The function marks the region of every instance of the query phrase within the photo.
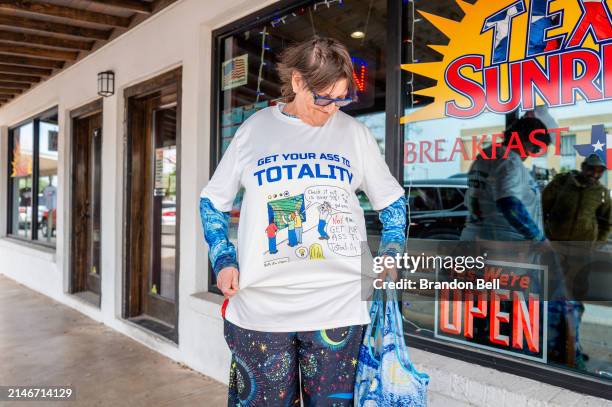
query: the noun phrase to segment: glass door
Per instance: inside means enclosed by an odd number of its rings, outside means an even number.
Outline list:
[[[102,141],[102,116],[100,112],[79,117],[73,117],[72,142],[71,210],[71,281],[70,292],[96,305],[100,305],[101,269],[100,259],[101,247],[101,213]],[[48,225],[55,225],[53,217],[50,212]],[[102,108],[99,102],[93,106]]]
[[[180,161],[179,147],[180,141],[180,96],[180,71],[174,71],[126,90],[128,123],[126,159],[125,228],[124,234],[126,287],[124,317],[146,328],[177,342],[178,298],[179,209]]]

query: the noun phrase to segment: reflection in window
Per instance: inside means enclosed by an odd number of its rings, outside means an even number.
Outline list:
[[[41,121],[39,135],[39,166],[38,189],[39,198],[38,221],[39,229],[38,240],[45,241],[49,243],[55,243],[57,224],[57,207],[58,163],[58,153],[57,149],[58,127],[57,123],[45,122]]]
[[[10,176],[12,188],[12,207],[10,213],[12,214],[10,222],[13,233],[20,237],[31,238],[32,222],[32,176],[33,154],[33,126],[31,122],[13,130],[11,136],[12,150],[11,171]]]
[[[9,192],[11,204],[9,214],[8,233],[13,236],[29,240],[35,240],[48,245],[55,245],[57,226],[58,151],[58,134],[57,111],[53,110],[41,115],[24,124],[9,130],[10,163]]]
[[[604,203],[609,200],[611,181],[607,170],[598,181],[598,200],[588,196],[584,181],[581,185],[579,172],[588,152],[612,147],[600,145],[612,142],[612,102],[586,103],[580,100],[574,105],[549,108],[539,106],[532,112],[520,111],[508,116],[486,112],[470,119],[443,118],[413,121],[404,124],[404,180],[411,188],[410,196],[411,208],[409,250],[420,252],[416,247],[427,239],[452,240],[465,229],[467,211],[465,200],[470,197],[469,189],[497,188],[491,184],[475,185],[480,180],[473,174],[468,174],[480,151],[473,149],[476,140],[484,149],[492,144],[494,135],[502,133],[513,120],[524,115],[542,120],[548,128],[566,128],[558,140],[551,134],[553,140],[543,155],[519,161],[514,174],[521,174],[513,187],[521,191],[529,188],[538,193],[554,181],[577,179],[575,185],[565,181],[551,200],[552,209],[546,222],[552,225],[569,225],[573,219],[582,219],[568,233],[592,228],[599,231],[611,222]],[[540,321],[547,317],[548,324],[541,331],[549,351],[540,362],[558,368],[568,369],[605,380],[612,380],[612,363],[611,354],[612,332],[605,321],[612,319],[609,295],[612,266],[612,243],[608,240],[592,245],[596,232],[592,229],[591,238],[580,238],[582,250],[578,256],[558,247],[554,254],[560,265],[554,269],[562,274],[555,280],[566,286],[569,296],[543,309]],[[405,2],[404,23],[402,29],[402,63],[442,61],[443,56],[427,46],[433,44],[446,45],[450,40],[424,18],[420,18],[413,10],[414,2]],[[441,339],[439,328],[442,301],[411,295],[407,300],[411,305],[404,309],[407,333],[450,345],[454,342]],[[403,103],[406,116],[433,103],[433,98],[417,92],[436,85],[434,79],[403,71]],[[460,22],[465,15],[454,0],[435,2],[419,2],[418,10]],[[435,184],[443,210],[434,211],[432,195],[418,186],[423,182]],[[491,326],[484,323],[472,333],[474,343],[487,343]],[[502,310],[512,313],[512,301],[502,301]],[[499,184],[511,179],[509,174],[496,174]],[[510,335],[510,323],[501,326],[504,335]],[[470,205],[471,217],[483,207]],[[539,219],[538,227],[544,231],[544,219]],[[586,215],[589,205],[593,206],[592,215]],[[440,233],[425,233],[429,229],[437,229]],[[491,206],[495,212],[496,202],[493,198]],[[483,179],[488,179],[489,174],[481,174]],[[511,258],[513,252],[502,253]],[[571,177],[559,178],[571,172]]]

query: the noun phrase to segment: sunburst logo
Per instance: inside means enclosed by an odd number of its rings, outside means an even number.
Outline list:
[[[448,45],[428,45],[443,56],[442,61],[403,64],[402,69],[438,81],[435,86],[415,91],[415,94],[433,98],[433,102],[401,118],[402,123],[446,117],[471,118],[487,111],[495,113],[508,113],[519,108],[525,111],[542,104],[552,107],[574,104],[581,99],[592,102],[612,99],[612,31],[611,0],[478,0],[473,4],[460,0],[455,0],[465,15],[459,22],[422,11],[418,13],[449,38]]]

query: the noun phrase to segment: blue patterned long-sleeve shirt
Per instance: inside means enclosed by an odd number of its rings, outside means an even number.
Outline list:
[[[229,213],[225,213],[217,210],[208,198],[200,197],[200,215],[204,233],[205,240],[209,246],[209,257],[216,276],[224,267],[233,267],[238,268],[236,249],[229,239]]]
[[[520,233],[524,236],[526,240],[532,240],[541,241],[545,239],[544,233],[533,220],[525,206],[518,198],[511,196],[496,200],[496,205],[510,224]]]
[[[209,198],[200,197],[200,215],[205,239],[209,247],[209,256],[215,276],[225,267],[238,267],[235,247],[228,238],[229,222],[229,213],[222,212],[215,208]],[[398,253],[403,252],[406,239],[406,197],[401,197],[379,212],[379,218],[383,226],[378,254],[394,256]]]
[[[394,256],[398,253],[403,253],[406,240],[406,197],[401,197],[379,212],[379,218],[383,226],[379,248],[378,255],[387,255]]]

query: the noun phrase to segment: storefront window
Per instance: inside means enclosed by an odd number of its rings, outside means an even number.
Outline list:
[[[39,170],[38,179],[39,203],[39,230],[38,239],[51,244],[55,244],[57,224],[56,220],[57,198],[58,172],[58,124],[55,122],[40,121],[39,144]]]
[[[13,130],[11,136],[12,151],[11,170],[10,176],[11,184],[11,216],[10,223],[13,233],[24,238],[31,238],[32,234],[32,180],[33,148],[33,127],[32,123],[28,123]]]
[[[587,180],[579,174],[586,157],[595,153],[603,167],[611,168],[608,142],[612,141],[612,102],[585,99],[597,99],[596,85],[586,93],[578,85],[568,91],[552,69],[540,77],[529,60],[522,67],[522,76],[517,73],[518,62],[538,53],[549,53],[549,59],[537,58],[541,70],[555,63],[554,50],[561,50],[564,45],[545,30],[559,28],[555,33],[571,33],[572,18],[548,15],[557,9],[537,11],[545,2],[516,2],[515,7],[502,10],[493,2],[405,2],[402,45],[404,116],[401,120],[404,132],[404,181],[411,208],[409,250],[420,252],[432,241],[448,245],[467,241],[474,249],[483,239],[498,243],[506,263],[488,267],[509,278],[529,274],[525,269],[535,265],[539,255],[522,256],[511,248],[528,239],[489,220],[494,216],[506,226],[505,197],[517,196],[551,243],[553,267],[537,271],[541,287],[530,286],[536,279],[528,279],[521,290],[509,283],[499,289],[485,292],[484,297],[464,291],[438,292],[434,297],[412,293],[403,296],[406,334],[439,348],[469,350],[522,362],[557,371],[568,370],[601,383],[612,383],[612,330],[608,329],[612,314],[609,292],[612,242],[608,238],[610,219],[610,178],[606,169],[599,181]],[[497,143],[503,144],[504,131],[519,118],[538,118],[547,128],[551,143],[532,155],[529,149],[517,166],[488,164],[502,158],[490,156]],[[542,302],[525,314],[525,299],[540,294]],[[540,23],[531,22],[530,41],[525,45],[526,26],[536,14]],[[600,51],[595,37],[585,40],[584,47]],[[484,154],[487,164],[474,164]],[[529,330],[519,319],[527,315]],[[518,84],[531,74],[531,83]],[[544,33],[533,34],[546,23]],[[553,286],[557,290],[554,299],[550,295]],[[516,142],[513,151],[522,154]],[[465,56],[472,58],[459,67]],[[509,20],[515,25],[502,25]],[[507,62],[516,62],[511,69]],[[512,68],[515,74],[508,80]]]
[[[342,109],[368,126],[383,152],[385,143],[386,45],[387,0],[374,0],[367,2],[356,0],[332,0],[328,1],[316,1],[259,19],[254,17],[252,26],[219,34],[217,56],[218,88],[218,125],[215,131],[217,135],[217,163],[242,122],[257,111],[284,101],[281,96],[279,80],[275,66],[279,54],[287,45],[309,39],[314,35],[334,37],[346,45],[352,57],[359,101]],[[230,239],[236,239],[238,222],[243,191],[240,191],[231,211]],[[215,288],[214,276],[211,272],[211,289]],[[365,208],[369,205],[364,195],[362,201]]]
[[[14,128],[10,129],[9,136],[10,160],[11,164],[9,178],[9,193],[10,201],[8,229],[9,234],[15,237],[37,241],[51,246],[55,246],[57,223],[56,219],[58,175],[58,134],[57,111],[53,110]],[[37,191],[36,195],[31,191]]]

